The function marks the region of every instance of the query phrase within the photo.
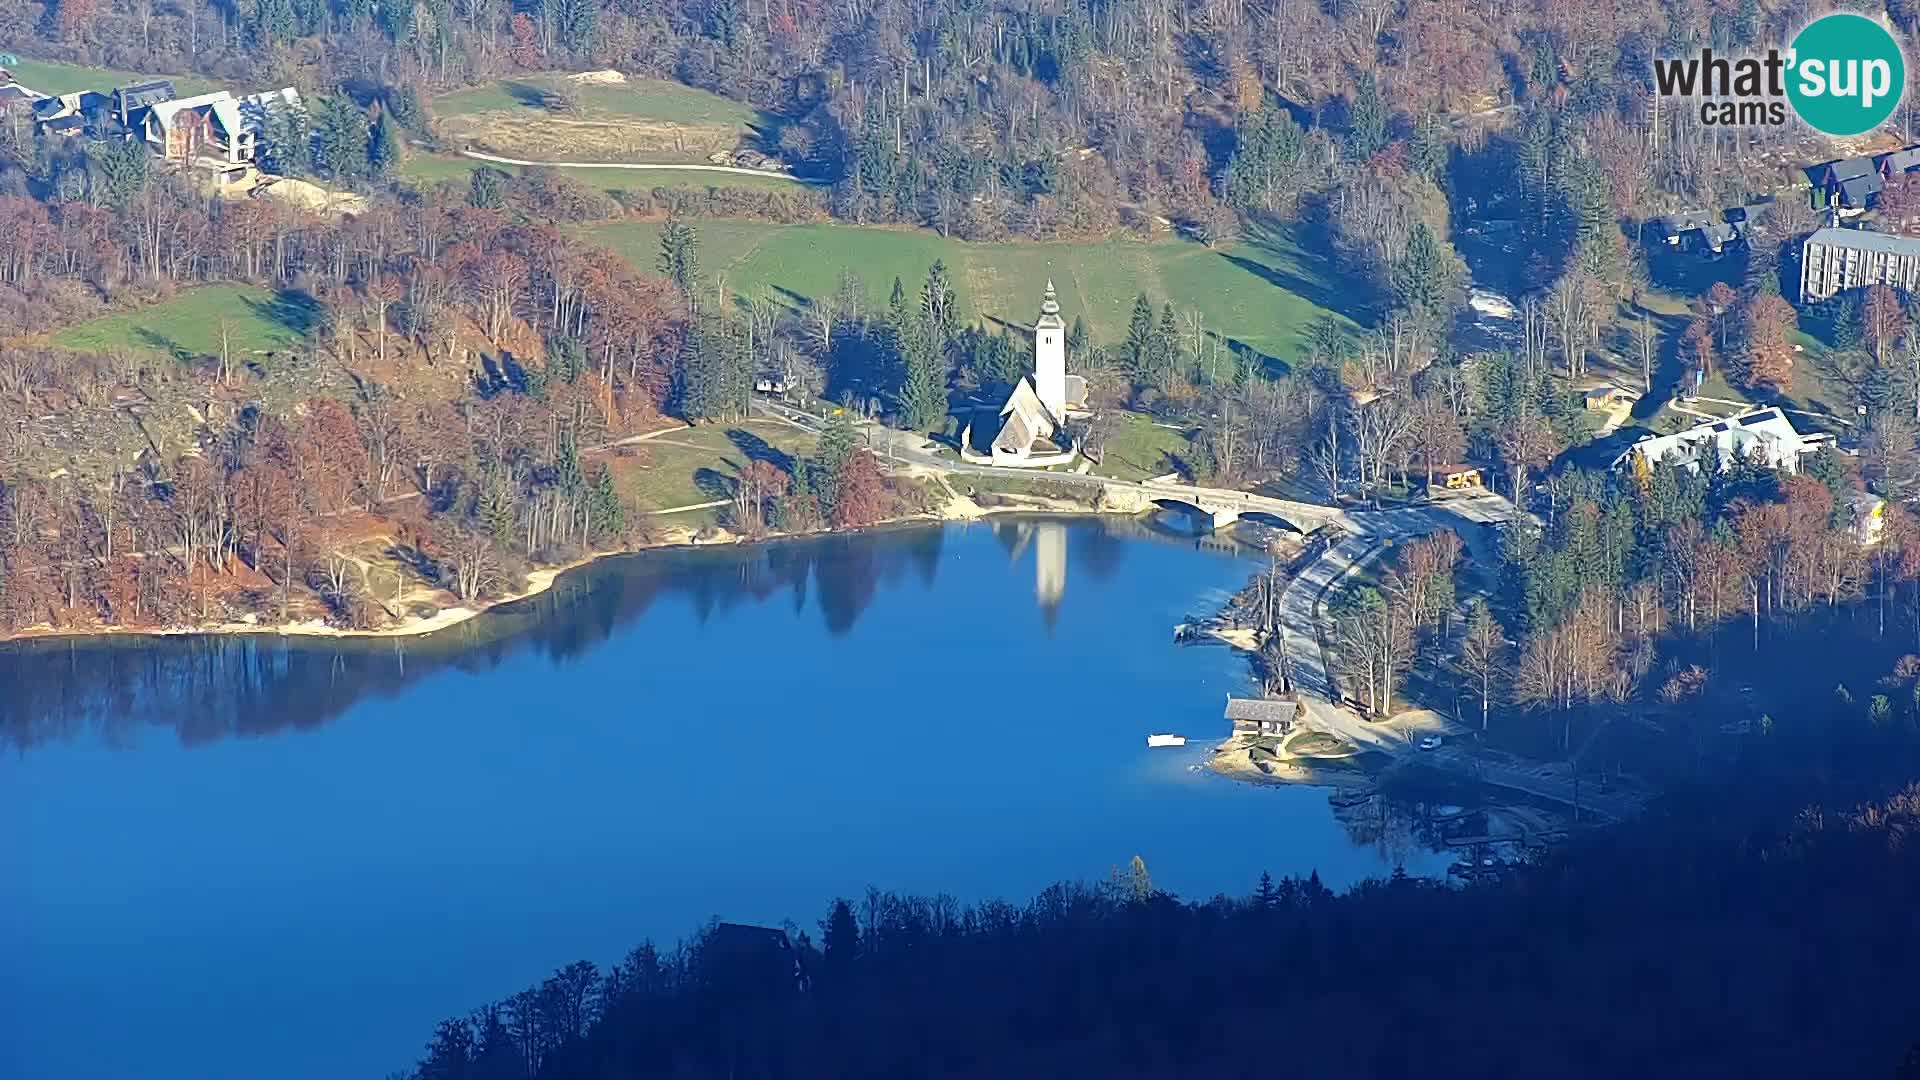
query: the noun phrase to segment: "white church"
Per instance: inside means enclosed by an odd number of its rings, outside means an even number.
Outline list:
[[[1073,462],[1078,452],[1065,437],[1065,422],[1070,412],[1084,409],[1087,392],[1085,378],[1066,374],[1065,330],[1052,281],[1048,280],[1034,331],[1034,374],[1022,377],[998,412],[998,430],[985,452],[973,446],[973,424],[969,420],[960,436],[961,457],[969,462],[1019,468],[1037,468]]]

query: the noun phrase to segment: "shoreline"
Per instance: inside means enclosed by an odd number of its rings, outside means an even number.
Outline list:
[[[675,538],[634,547],[593,552],[565,564],[537,567],[527,573],[527,587],[479,605],[460,603],[439,609],[429,616],[409,616],[389,626],[364,630],[335,627],[318,618],[286,623],[241,620],[201,625],[162,627],[108,626],[71,629],[36,626],[0,636],[0,645],[61,640],[73,642],[112,638],[269,635],[322,639],[396,639],[424,637],[467,623],[491,611],[542,595],[566,574],[609,558],[683,549],[764,544],[836,535],[851,535],[891,527],[928,527],[1016,513],[1047,515],[1103,517],[1132,512],[1062,504],[1035,496],[999,496],[1032,500],[1031,504],[984,506],[958,494],[938,512],[888,519],[860,529],[791,533],[774,531],[758,537],[747,537],[723,529],[720,536],[702,542],[686,527],[677,527],[666,534]]]

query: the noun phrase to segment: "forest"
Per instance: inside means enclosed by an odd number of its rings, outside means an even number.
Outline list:
[[[1589,837],[1548,861],[1503,880],[1462,889],[1400,875],[1333,894],[1316,879],[1260,880],[1249,895],[1182,901],[1157,890],[1140,860],[1100,884],[1058,884],[1023,905],[872,892],[835,903],[815,927],[787,927],[788,949],[740,927],[716,923],[669,950],[645,942],[607,969],[581,960],[535,986],[438,1025],[410,1076],[422,1080],[684,1076],[1174,1076],[1266,1074],[1283,1053],[1289,1074],[1310,1077],[1828,1076],[1909,1079],[1920,1074],[1920,1032],[1901,986],[1920,948],[1909,912],[1920,884],[1909,848],[1920,816],[1920,788],[1867,802],[1772,822],[1690,798],[1635,829]]]

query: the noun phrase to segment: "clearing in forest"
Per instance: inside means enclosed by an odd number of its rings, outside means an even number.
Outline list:
[[[1136,296],[1145,291],[1156,306],[1170,301],[1178,311],[1198,310],[1204,317],[1206,331],[1269,356],[1291,361],[1304,349],[1312,324],[1327,314],[1349,330],[1368,317],[1360,305],[1364,291],[1341,278],[1332,257],[1306,252],[1287,229],[1264,229],[1215,250],[1183,239],[969,244],[922,230],[829,224],[787,225],[725,220],[696,221],[702,277],[710,290],[723,284],[730,299],[766,295],[793,307],[835,292],[844,272],[857,274],[873,304],[884,306],[895,276],[916,293],[935,259],[946,262],[965,319],[1026,326],[1035,315],[1042,287],[1050,277],[1060,292],[1065,317],[1083,316],[1094,339],[1110,345],[1124,340]],[[660,222],[623,222],[593,227],[590,240],[611,247],[643,271],[653,272],[659,249]]]
[[[634,78],[615,83],[572,79],[562,75],[541,75],[505,80],[436,97],[431,104],[440,137],[449,144],[534,161],[705,163],[713,153],[731,151],[769,126],[768,118],[751,107],[692,87],[661,80]]]
[[[180,356],[218,355],[221,345],[221,325],[224,319],[230,349],[248,353],[287,348],[299,343],[318,317],[311,301],[299,296],[247,285],[212,285],[184,291],[166,301],[130,312],[104,316],[57,331],[50,338],[54,344],[73,349],[99,352],[129,350]]]

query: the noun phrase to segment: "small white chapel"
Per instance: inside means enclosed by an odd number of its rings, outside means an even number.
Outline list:
[[[966,423],[960,438],[962,457],[969,462],[1017,468],[1034,468],[1070,463],[1079,453],[1066,436],[1065,423],[1070,413],[1084,409],[1087,393],[1085,378],[1066,374],[1066,333],[1052,280],[1048,280],[1034,330],[1034,369],[1031,375],[1021,377],[998,412],[998,430],[985,452],[973,447],[973,422]]]

